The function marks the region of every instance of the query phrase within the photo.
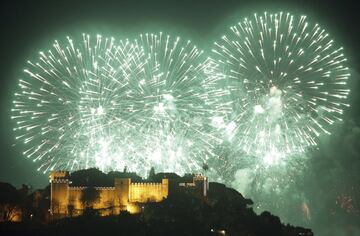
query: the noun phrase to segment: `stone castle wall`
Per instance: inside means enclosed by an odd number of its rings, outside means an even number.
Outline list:
[[[141,203],[152,202],[159,202],[168,197],[168,180],[163,178],[162,183],[131,183],[129,191],[129,198],[130,202],[137,202]]]
[[[102,215],[117,214],[122,210],[126,210],[132,213],[140,212],[140,208],[139,204],[149,202],[159,202],[168,197],[168,179],[163,179],[161,183],[131,183],[131,179],[127,178],[116,178],[114,182],[114,187],[94,187],[99,193],[99,197],[98,201],[94,202],[92,206],[95,209],[103,209]],[[50,174],[51,190],[51,212],[56,215],[63,216],[69,215],[69,211],[74,211],[70,214],[79,215],[85,208],[81,200],[82,194],[87,187],[83,186],[70,186],[70,182],[67,178],[68,174],[64,172],[54,172]]]

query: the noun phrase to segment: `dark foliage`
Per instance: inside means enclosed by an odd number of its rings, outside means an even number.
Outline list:
[[[131,178],[134,182],[138,182],[142,180],[142,178],[135,173],[129,172],[123,172],[113,171],[106,174],[95,168],[91,168],[89,169],[76,171],[72,173],[71,172],[70,179],[71,181],[73,186],[98,186],[109,187],[114,185],[114,178]]]
[[[93,188],[92,186],[87,188],[82,192],[81,199],[80,199],[82,203],[85,207],[86,209],[91,208],[92,208],[93,204],[98,202],[100,199],[100,195],[99,191],[96,190],[94,186]]]
[[[83,215],[79,217],[71,217],[55,221],[51,221],[45,224],[40,224],[40,220],[31,219],[22,223],[0,224],[0,235],[74,235],[124,235],[128,236],[135,235],[139,236],[146,235],[166,236],[207,235],[266,236],[285,236],[312,235],[311,230],[281,224],[279,217],[273,215],[269,212],[264,212],[257,216],[252,208],[252,201],[243,197],[240,193],[219,183],[210,183],[210,189],[206,198],[200,197],[185,191],[173,191],[169,197],[161,202],[144,204],[142,212],[136,215],[131,215],[127,212],[122,212],[117,216],[100,217],[98,211],[91,208],[91,204],[99,197],[94,187],[89,187],[82,199],[86,208]],[[86,184],[105,183],[110,176],[125,176],[134,175],[127,172],[112,172],[107,175],[93,169],[72,173],[71,178],[75,181]],[[180,177],[172,173],[152,173],[151,177],[153,181],[160,180],[165,176],[175,183],[190,180],[192,175]],[[48,190],[43,190],[37,202],[39,207],[47,209],[48,205],[42,203],[48,196]],[[15,194],[14,189],[6,185],[10,194]],[[35,199],[39,194],[33,193],[31,199]],[[35,212],[33,208],[29,210]]]
[[[1,183],[0,181],[0,214],[1,214],[0,218],[4,221],[8,221],[12,220],[13,217],[17,207],[21,204],[21,196],[19,192],[11,184],[5,183]]]

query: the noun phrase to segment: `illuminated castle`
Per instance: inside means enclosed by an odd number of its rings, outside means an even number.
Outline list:
[[[122,211],[127,211],[133,214],[141,211],[141,206],[149,202],[159,202],[167,198],[169,194],[169,179],[165,178],[164,177],[160,183],[133,183],[130,178],[114,178],[114,187],[94,187],[98,194],[98,199],[92,205],[93,209],[101,210],[99,214],[104,215],[118,214]],[[51,185],[51,194],[50,211],[53,216],[62,217],[73,215],[81,215],[85,207],[81,197],[89,186],[72,186],[69,177],[69,172],[65,171],[55,171],[50,174],[49,178]],[[207,196],[208,186],[208,179],[201,175],[195,175],[192,183],[177,183],[176,186],[179,190],[191,191],[198,196],[203,197]]]

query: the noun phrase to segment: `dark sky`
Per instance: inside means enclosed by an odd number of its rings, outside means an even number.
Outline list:
[[[329,180],[316,176],[319,170],[336,169],[338,176],[342,176],[349,182],[349,186],[360,183],[350,181],[360,179],[359,159],[360,119],[358,106],[360,101],[357,91],[359,90],[358,76],[360,69],[360,18],[359,9],[354,1],[309,0],[295,1],[287,0],[281,1],[227,0],[201,0],[153,1],[149,0],[139,1],[68,1],[64,0],[58,1],[21,1],[15,0],[11,1],[0,1],[0,48],[0,93],[1,99],[0,140],[0,181],[9,182],[17,186],[24,182],[37,187],[44,187],[48,177],[36,171],[37,165],[21,156],[21,150],[13,146],[14,140],[10,118],[11,103],[17,81],[22,74],[26,60],[33,58],[42,47],[47,46],[56,38],[66,35],[78,35],[82,33],[97,33],[121,35],[137,34],[143,31],[164,31],[177,32],[190,38],[200,47],[206,48],[221,35],[222,29],[241,20],[244,16],[263,11],[289,11],[295,14],[305,14],[313,21],[317,22],[330,33],[339,45],[343,45],[351,68],[355,75],[350,83],[352,92],[350,99],[352,107],[346,113],[345,125],[329,140],[325,140],[320,146],[331,151],[316,153],[313,162],[311,176],[320,180],[309,184],[309,195],[313,194],[313,199],[321,202],[324,196],[315,194],[313,190],[327,184]],[[349,175],[344,175],[345,168],[350,168]],[[325,189],[332,189],[333,185],[329,184]],[[329,162],[323,162],[324,158],[329,158]],[[333,149],[327,149],[327,145],[331,145]],[[342,159],[336,159],[343,155],[347,155]],[[337,145],[343,145],[338,148],[333,147]],[[322,175],[328,175],[326,171]]]
[[[306,14],[333,34],[340,44],[345,46],[345,51],[353,67],[359,69],[360,61],[358,54],[360,50],[360,29],[358,25],[360,18],[356,5],[349,1],[316,1],[312,0],[298,1],[226,1],[205,0],[197,1],[193,0],[169,1],[57,1],[16,1],[1,1],[1,29],[0,39],[1,55],[0,73],[1,87],[1,119],[0,150],[1,154],[0,163],[0,181],[8,181],[16,185],[26,182],[37,186],[45,184],[45,176],[36,172],[36,167],[31,161],[23,158],[20,151],[15,149],[12,145],[14,140],[12,135],[9,111],[16,83],[21,74],[26,60],[33,57],[44,45],[48,45],[57,37],[63,37],[64,34],[75,35],[85,32],[108,33],[116,32],[120,35],[134,34],[151,28],[152,31],[161,30],[171,30],[176,32],[175,28],[192,38],[199,47],[206,47],[219,37],[222,28],[230,23],[239,21],[243,16],[266,10],[287,10],[294,13]]]

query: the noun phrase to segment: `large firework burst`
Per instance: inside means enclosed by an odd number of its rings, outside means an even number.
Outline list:
[[[116,41],[112,38],[104,38],[99,35],[94,39],[85,34],[80,42],[69,38],[63,42],[55,41],[53,48],[45,52],[40,52],[40,57],[34,62],[29,61],[24,77],[19,81],[19,90],[15,95],[11,117],[16,121],[16,138],[24,142],[26,149],[24,153],[27,157],[40,162],[39,170],[65,169],[72,170],[93,167],[97,167],[105,171],[128,169],[144,174],[151,166],[155,166],[158,170],[182,172],[201,168],[202,164],[212,152],[207,151],[212,138],[204,132],[203,120],[208,111],[203,94],[203,85],[210,77],[204,74],[209,66],[206,57],[191,42],[159,34],[143,34],[136,40]]]
[[[348,68],[344,65],[346,60],[343,54],[343,48],[335,46],[334,42],[325,31],[317,24],[308,23],[305,16],[296,17],[288,13],[278,13],[273,14],[265,13],[261,15],[254,14],[251,18],[246,18],[234,26],[220,40],[214,44],[213,55],[224,75],[218,84],[229,91],[229,95],[214,98],[219,100],[222,104],[228,104],[232,108],[223,116],[213,116],[213,123],[224,130],[226,138],[248,154],[260,158],[266,165],[279,163],[286,157],[303,153],[308,147],[316,145],[320,135],[325,133],[329,134],[328,127],[332,124],[342,119],[343,108],[347,106],[346,99],[349,93],[346,82],[350,74]]]

